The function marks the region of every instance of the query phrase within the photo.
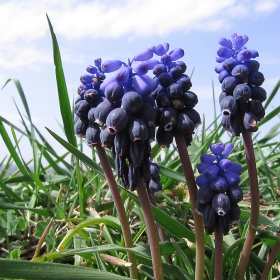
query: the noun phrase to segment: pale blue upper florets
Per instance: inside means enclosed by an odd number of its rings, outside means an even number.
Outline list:
[[[257,123],[265,116],[265,111],[261,103],[266,100],[266,92],[261,86],[264,81],[264,75],[259,71],[260,63],[254,59],[260,55],[256,50],[248,49],[245,45],[249,39],[247,35],[239,36],[235,33],[230,37],[232,39],[220,38],[219,43],[221,46],[217,52],[216,60],[218,64],[215,68],[215,70],[219,75],[218,79],[222,85],[222,90],[219,99],[222,115],[222,126],[234,136],[239,136],[243,129],[253,132],[258,130]]]

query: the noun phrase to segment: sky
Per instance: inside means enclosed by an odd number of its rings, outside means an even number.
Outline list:
[[[179,0],[175,1],[159,0],[95,0],[91,1],[83,0],[20,0],[0,0],[0,88],[8,78],[16,78],[20,80],[28,102],[34,124],[61,155],[65,150],[48,133],[44,127],[48,127],[59,135],[64,136],[60,126],[61,121],[53,62],[52,43],[46,16],[48,14],[56,34],[60,49],[65,77],[70,99],[77,96],[77,88],[80,84],[80,76],[86,72],[85,68],[100,56],[102,60],[117,59],[125,62],[136,54],[148,47],[168,42],[171,48],[183,48],[186,54],[182,59],[187,65],[187,76],[194,70],[191,90],[198,95],[199,103],[195,108],[206,121],[209,126],[214,118],[212,82],[217,98],[221,90],[214,68],[216,64],[215,57],[219,47],[218,40],[222,37],[231,38],[232,33],[249,36],[248,48],[257,50],[260,55],[257,59],[261,63],[260,71],[266,76],[263,86],[269,94],[280,78],[280,17],[280,0],[245,0],[241,1],[231,0]],[[25,112],[14,84],[10,82],[0,93],[0,115],[16,125],[21,126],[15,102],[18,106],[20,111]],[[21,140],[23,156],[27,159],[31,157],[27,140]],[[0,162],[8,153],[3,142],[0,138]],[[280,92],[267,112],[280,105]],[[273,124],[268,124],[263,128],[266,132]]]

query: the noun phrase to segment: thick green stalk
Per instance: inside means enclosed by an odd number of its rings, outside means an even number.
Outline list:
[[[277,241],[274,246],[271,252],[267,261],[261,277],[261,280],[264,280],[268,279],[268,276],[273,264],[274,264],[275,259],[276,259],[278,254],[280,250],[280,241]]]
[[[217,280],[222,280],[222,266],[223,254],[222,250],[223,244],[223,233],[221,228],[220,223],[219,223],[215,231],[215,260],[214,279]]]
[[[109,186],[115,205],[119,218],[123,233],[125,244],[127,248],[133,248],[133,243],[129,225],[122,200],[120,194],[117,184],[105,151],[101,146],[97,146],[96,149],[102,166]],[[130,270],[130,277],[134,279],[138,279],[138,272],[136,262],[136,258],[134,253],[128,252],[128,261],[132,263]]]
[[[136,188],[140,203],[144,218],[146,225],[146,226],[150,248],[152,259],[154,276],[155,280],[163,280],[163,271],[162,266],[161,253],[159,243],[156,226],[155,223],[149,198],[144,181],[141,180],[140,184]]]
[[[203,224],[202,217],[195,212],[195,208],[197,196],[197,188],[190,160],[183,135],[176,131],[175,136],[176,142],[183,169],[186,180],[188,187],[190,198],[192,209],[194,219],[194,223],[196,240],[196,263],[195,276],[195,280],[203,280],[204,276],[204,257],[205,253],[204,242],[204,229]]]
[[[251,198],[251,206],[250,225],[248,231],[247,237],[245,241],[240,260],[236,280],[243,280],[246,269],[254,240],[256,231],[252,227],[258,227],[259,209],[259,191],[256,166],[255,157],[252,140],[251,133],[243,128],[242,134],[247,163],[249,179]]]

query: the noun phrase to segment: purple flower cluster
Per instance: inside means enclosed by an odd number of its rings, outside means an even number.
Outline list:
[[[222,144],[211,144],[210,149],[213,154],[201,154],[201,163],[199,163],[197,167],[201,175],[197,177],[196,182],[199,187],[196,204],[196,212],[201,215],[203,215],[203,220],[206,232],[209,234],[213,233],[218,226],[221,227],[224,234],[228,234],[230,228],[230,224],[236,223],[239,219],[240,215],[240,209],[237,203],[243,199],[243,193],[239,185],[242,168],[239,164],[234,163],[227,158],[233,149],[234,145],[230,143],[226,145]]]
[[[133,190],[137,187],[141,178],[145,179],[147,186],[150,185],[151,192],[157,192],[156,189],[162,188],[158,177],[153,177],[152,172],[153,166],[150,162],[151,152],[150,142],[155,141],[155,130],[158,122],[164,131],[171,131],[175,126],[186,135],[192,134],[194,127],[201,121],[198,113],[192,109],[197,102],[197,96],[188,90],[191,85],[190,78],[182,73],[187,69],[185,63],[177,60],[184,55],[184,51],[179,48],[169,51],[169,44],[160,45],[146,49],[135,55],[133,59],[127,63],[117,60],[103,61],[99,58],[94,61],[94,66],[90,65],[86,68],[87,73],[80,77],[81,84],[78,88],[79,97],[75,100],[75,132],[78,137],[85,137],[90,147],[100,145],[105,148],[111,148],[115,164],[115,170],[123,185]],[[162,105],[164,98],[173,104],[168,106]],[[147,74],[151,69],[155,75],[153,79]],[[112,73],[111,78],[106,78],[105,73]],[[154,55],[161,56],[158,60],[152,59]],[[159,133],[157,136],[158,142],[162,140]],[[177,110],[181,111],[181,116],[177,116]],[[177,117],[180,121],[181,126],[177,125]],[[192,126],[186,131],[186,125]],[[178,109],[175,104],[181,104]]]
[[[219,80],[222,85],[222,90],[219,99],[222,115],[222,124],[225,130],[229,131],[234,136],[239,136],[242,131],[243,127],[247,130],[253,132],[258,130],[257,122],[262,120],[265,114],[265,111],[261,103],[266,100],[266,92],[261,86],[264,81],[264,75],[259,71],[260,63],[254,59],[260,55],[256,50],[247,49],[245,45],[249,39],[246,35],[240,36],[234,33],[230,38],[232,39],[220,38],[219,43],[221,46],[217,52],[216,60],[219,64],[215,67],[215,71],[219,74]]]
[[[169,45],[159,45],[153,49],[156,54],[161,56],[161,64],[156,65],[153,70],[155,76],[154,80],[156,80],[158,84],[156,89],[152,93],[156,101],[157,109],[157,115],[156,124],[158,128],[156,136],[159,147],[168,147],[173,141],[174,131],[177,130],[184,135],[185,140],[187,147],[191,143],[194,130],[201,122],[199,113],[193,109],[198,102],[197,96],[194,92],[190,91],[192,84],[189,77],[185,73],[187,67],[185,63],[177,60],[184,56],[184,51],[179,48],[175,49],[167,54]]]

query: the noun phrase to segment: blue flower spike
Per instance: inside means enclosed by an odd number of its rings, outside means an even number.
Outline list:
[[[266,100],[266,92],[261,86],[265,79],[263,74],[259,70],[260,64],[256,59],[260,54],[255,50],[249,49],[245,46],[249,39],[247,35],[241,36],[235,33],[231,35],[231,39],[220,38],[219,43],[221,46],[217,52],[216,60],[219,64],[215,66],[215,70],[219,75],[218,79],[222,85],[222,92],[219,99],[222,113],[222,124],[224,129],[228,131],[234,136],[239,136],[242,132],[243,129],[252,132],[258,131],[258,122],[262,120],[265,115],[265,111],[262,105],[259,110],[259,114],[251,110],[251,104],[253,104],[257,101],[262,102]]]
[[[78,97],[75,102],[75,130],[77,137],[85,138],[90,147],[101,146],[112,150],[116,174],[124,186],[133,190],[138,186],[139,180],[143,179],[151,193],[158,193],[161,188],[159,174],[155,179],[151,174],[150,166],[151,148],[150,143],[156,139],[159,146],[163,148],[168,147],[172,144],[175,131],[183,134],[187,146],[191,144],[193,132],[201,123],[200,115],[194,108],[198,101],[197,95],[190,90],[192,84],[189,76],[185,74],[187,66],[181,59],[184,55],[184,50],[180,48],[170,49],[169,43],[164,43],[148,47],[137,53],[126,63],[118,59],[106,60],[99,58],[95,59],[93,63],[86,67],[87,73],[80,77],[81,84],[78,88]],[[216,171],[206,164],[202,169],[211,168],[204,174],[208,179],[217,176]],[[258,106],[251,106],[252,110],[262,111]],[[252,73],[256,72],[256,67],[252,66]],[[258,76],[254,74],[255,80],[259,80]],[[106,77],[107,73],[111,73],[110,77]]]
[[[242,168],[240,165],[233,162],[228,158],[234,147],[233,143],[229,143],[225,145],[220,143],[214,143],[210,145],[211,154],[202,154],[200,158],[201,160],[197,167],[198,171],[203,174],[196,178],[196,184],[200,187],[198,191],[196,206],[196,212],[201,215],[203,215],[203,219],[206,233],[211,234],[215,231],[216,227],[221,226],[224,235],[228,234],[230,227],[230,225],[235,223],[239,220],[240,214],[240,209],[237,203],[243,199],[243,192],[239,185]]]

